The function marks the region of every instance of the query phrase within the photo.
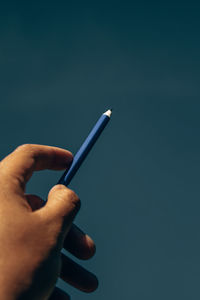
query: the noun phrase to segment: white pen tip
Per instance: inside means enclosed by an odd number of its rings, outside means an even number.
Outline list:
[[[112,111],[112,109],[107,110],[104,114],[104,115],[108,115],[106,116],[111,117]]]

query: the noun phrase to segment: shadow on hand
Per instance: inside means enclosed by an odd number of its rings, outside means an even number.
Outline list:
[[[71,299],[69,295],[65,292],[59,288],[57,287],[55,287],[53,292],[49,299],[47,300],[69,300]]]

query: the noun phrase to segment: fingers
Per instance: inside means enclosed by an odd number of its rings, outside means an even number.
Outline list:
[[[78,196],[73,191],[61,184],[58,184],[53,187],[50,191],[48,195],[48,199],[46,205],[42,208],[41,212],[43,209],[43,215],[50,221],[54,219],[59,219],[63,221],[63,233],[66,234],[69,230],[69,226],[71,226],[71,224],[75,216],[78,212],[80,208],[80,200]]]
[[[96,252],[96,248],[94,243],[92,239],[87,235],[79,228],[74,224],[72,224],[71,228],[64,241],[63,246],[65,249],[78,258],[83,260],[91,258],[95,253]]]
[[[15,191],[18,187],[18,191],[24,191],[25,185],[30,178],[33,172],[46,169],[59,170],[69,168],[72,162],[73,158],[72,154],[68,151],[60,148],[48,146],[39,145],[31,144],[26,144],[19,147],[9,155],[1,161],[0,166],[0,177],[6,177],[7,181],[15,186]]]
[[[39,207],[41,211],[47,209],[51,209],[54,214],[57,210],[56,214],[60,215],[62,213],[66,218],[66,213],[65,209],[68,210],[69,216],[74,209],[72,204],[72,207],[70,203],[71,201],[79,201],[75,193],[62,185],[57,185],[50,191],[48,200],[46,205],[43,208],[43,200],[39,197],[35,195],[25,195],[33,211],[38,211]],[[95,275],[92,274],[63,254],[61,252],[62,261],[62,265],[60,275],[61,278],[68,283],[84,292],[91,292],[95,290],[98,285],[98,281]],[[91,238],[82,231],[76,225],[72,224],[67,236],[64,240],[63,244],[64,248],[80,259],[87,259],[93,256],[95,252],[95,245]],[[55,289],[55,290],[50,299],[51,300],[57,299],[64,300],[67,296],[62,293],[59,289]],[[60,201],[64,201],[66,207],[63,209],[58,203],[58,208],[56,208],[56,201]],[[57,200],[55,200],[57,196]]]
[[[44,212],[46,208],[46,214],[48,214],[48,218],[51,220],[59,217],[63,218],[63,223],[64,223],[62,232],[63,236],[61,247],[63,247],[77,257],[81,259],[87,259],[93,256],[95,252],[95,245],[91,238],[88,236],[76,226],[71,224],[73,221],[80,208],[80,200],[74,192],[63,185],[55,185],[49,193],[48,200],[46,204],[42,209]]]
[[[95,275],[85,269],[76,263],[74,262],[69,258],[62,254],[62,265],[60,274],[60,278],[62,279],[71,285],[80,290],[88,293],[93,291],[97,289],[98,285],[98,281]]]
[[[77,226],[74,224],[72,224],[63,242],[62,248],[63,247],[64,248],[77,258],[84,260],[91,258],[95,253],[96,252],[96,248],[94,243],[92,239],[86,234]],[[26,194],[26,198],[33,212],[43,207],[44,202],[41,198],[36,195],[28,194]],[[54,200],[56,196],[55,197],[52,193],[53,200]],[[64,189],[66,189],[65,187],[61,185]],[[54,191],[55,193],[55,189],[54,187]],[[63,212],[62,208],[61,211]]]
[[[70,300],[70,296],[65,292],[57,287],[55,287],[53,292],[48,300]]]

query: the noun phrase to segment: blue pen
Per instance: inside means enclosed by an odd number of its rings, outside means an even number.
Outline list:
[[[103,113],[97,122],[84,142],[74,157],[73,163],[68,171],[66,170],[58,182],[58,184],[62,184],[66,186],[68,186],[74,176],[80,167],[86,157],[90,151],[97,140],[109,121],[112,113],[112,109],[110,109]]]

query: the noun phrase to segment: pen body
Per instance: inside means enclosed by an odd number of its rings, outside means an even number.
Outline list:
[[[71,181],[74,175],[75,175],[83,161],[86,157],[87,155],[90,151],[93,146],[110,119],[110,117],[104,114],[99,118],[99,119],[84,142],[78,151],[75,156],[72,164],[69,170],[64,172],[58,183],[59,184],[63,184],[67,186]]]

